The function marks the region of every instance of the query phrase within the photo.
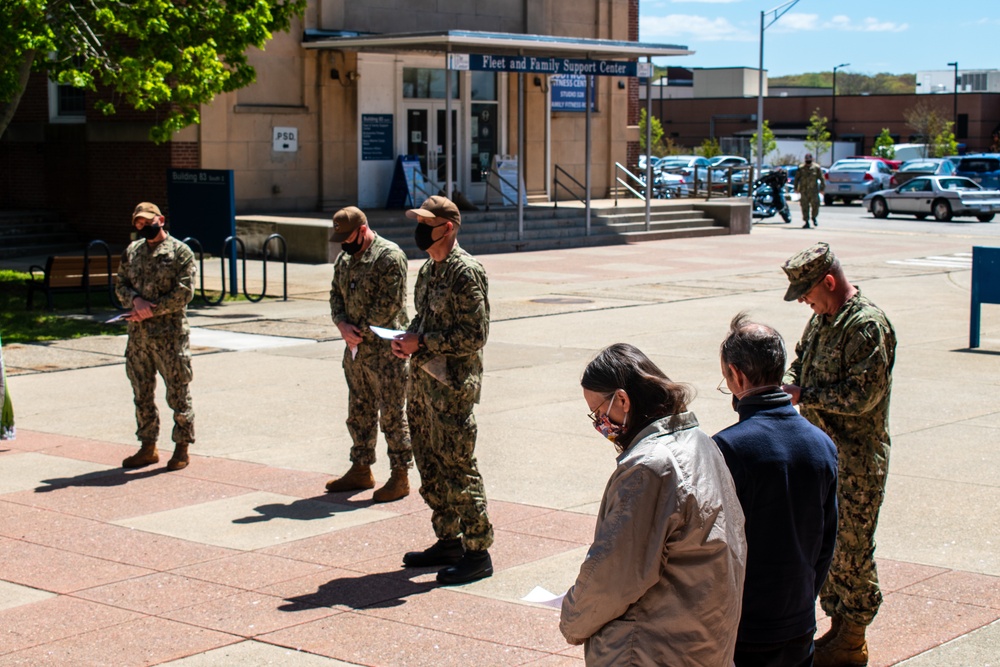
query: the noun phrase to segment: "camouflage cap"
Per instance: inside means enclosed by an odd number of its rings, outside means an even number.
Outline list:
[[[132,218],[133,222],[137,218],[141,217],[147,219],[152,219],[162,215],[158,206],[149,202],[141,202],[136,207],[133,213]]]
[[[784,301],[796,301],[804,295],[823,279],[835,262],[835,255],[826,242],[819,242],[801,251],[786,261],[782,267],[788,278],[790,284],[784,296]]]
[[[333,217],[333,229],[330,237],[330,241],[336,243],[343,243],[360,227],[368,224],[366,216],[359,208],[352,206],[348,206],[336,212]]]
[[[457,225],[461,226],[461,215],[459,210],[455,203],[446,197],[439,195],[434,195],[425,200],[419,209],[411,209],[406,212],[406,216],[411,219],[428,220],[439,218],[452,222]]]

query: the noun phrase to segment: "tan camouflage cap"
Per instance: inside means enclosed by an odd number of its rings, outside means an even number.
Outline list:
[[[330,236],[330,241],[336,243],[341,243],[345,241],[360,227],[368,224],[366,216],[358,207],[350,206],[336,212],[333,217],[333,230]]]
[[[788,278],[790,284],[784,296],[784,301],[796,301],[804,295],[823,279],[835,262],[835,255],[826,242],[819,242],[801,251],[786,261],[782,267]]]

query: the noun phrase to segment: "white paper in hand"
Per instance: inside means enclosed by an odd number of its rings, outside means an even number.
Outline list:
[[[368,327],[380,338],[392,340],[397,336],[406,333],[404,330],[398,330],[388,329],[371,325]]]
[[[541,586],[536,586],[525,596],[520,600],[528,602],[539,604],[557,609],[561,608],[563,599],[566,593],[556,595]]]

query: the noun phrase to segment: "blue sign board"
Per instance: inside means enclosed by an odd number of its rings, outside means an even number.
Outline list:
[[[581,75],[556,75],[551,77],[550,82],[551,106],[552,111],[586,111],[587,76]],[[591,109],[596,112],[596,84],[591,89]]]
[[[362,161],[379,160],[393,160],[393,126],[394,116],[390,114],[362,114],[361,133]]]
[[[511,72],[520,72],[536,74],[561,74],[634,77],[638,75],[638,63],[630,61],[570,59],[564,58],[541,58],[529,56],[501,56],[469,54],[469,69],[476,71]]]

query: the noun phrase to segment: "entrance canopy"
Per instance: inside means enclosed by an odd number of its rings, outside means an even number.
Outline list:
[[[529,56],[622,59],[630,59],[642,57],[682,56],[694,53],[683,46],[611,40],[471,31],[454,31],[386,34],[358,34],[308,30],[303,35],[303,47],[308,49],[357,51],[361,52],[418,51],[437,53],[461,53],[491,55],[525,55]]]

